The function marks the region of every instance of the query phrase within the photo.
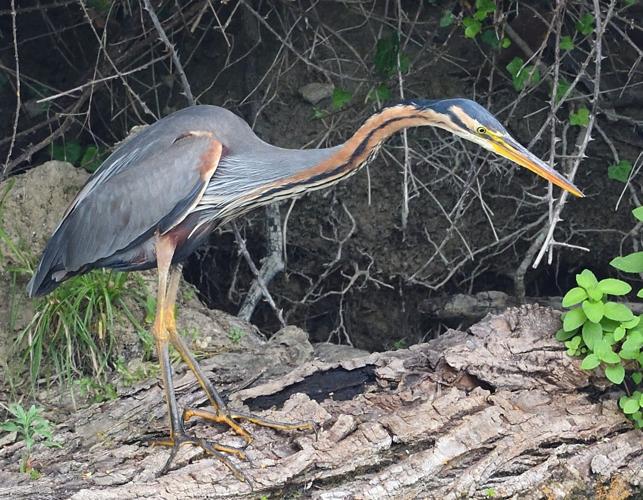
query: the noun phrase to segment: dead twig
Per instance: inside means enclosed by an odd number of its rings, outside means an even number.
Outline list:
[[[9,163],[15,143],[20,113],[21,101],[21,95],[20,68],[18,52],[17,26],[15,0],[11,0],[11,9],[12,31],[14,50],[16,85],[15,89],[16,97],[16,103],[15,114],[13,123],[12,134],[10,143],[2,174],[1,179],[6,178],[10,171]]]
[[[145,7],[160,38],[170,53],[176,69],[180,77],[185,96],[190,106],[195,105],[195,100],[186,74],[175,47],[170,41],[161,24],[149,0],[143,0]]]

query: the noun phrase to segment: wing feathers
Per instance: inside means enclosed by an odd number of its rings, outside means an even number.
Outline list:
[[[38,269],[27,288],[31,297],[54,289],[52,274],[65,278],[91,268],[93,264],[120,252],[156,231],[166,232],[181,222],[198,203],[219,163],[224,146],[210,132],[190,131],[175,141],[176,133],[171,137],[161,134],[150,137],[145,132],[124,144],[107,160],[108,164],[103,167],[88,182],[71,205],[46,247]]]

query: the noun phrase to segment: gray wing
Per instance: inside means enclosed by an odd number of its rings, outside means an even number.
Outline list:
[[[41,294],[54,288],[60,279],[77,273],[89,265],[125,249],[153,235],[155,231],[165,232],[181,221],[198,202],[219,162],[222,146],[211,132],[194,132],[158,127],[152,125],[116,150],[79,193],[72,203],[46,246],[38,269],[28,287],[30,296]],[[51,278],[55,272],[62,278]]]

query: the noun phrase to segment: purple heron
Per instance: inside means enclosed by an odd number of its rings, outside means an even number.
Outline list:
[[[174,307],[181,274],[179,265],[218,226],[256,207],[329,186],[352,174],[372,160],[382,143],[393,134],[407,127],[435,126],[473,142],[514,162],[578,197],[584,196],[580,190],[517,142],[487,110],[471,100],[457,98],[440,100],[408,100],[386,107],[368,119],[343,145],[320,149],[285,149],[271,145],[259,139],[243,119],[221,107],[203,105],[186,108],[157,121],[118,147],[91,177],[72,202],[47,244],[37,269],[28,286],[29,296],[45,295],[67,279],[96,268],[108,268],[124,271],[158,268],[157,310],[152,330],[158,352],[170,423],[169,438],[161,443],[173,448],[164,470],[166,471],[180,444],[191,443],[224,461],[238,477],[244,477],[225,455],[231,453],[243,458],[243,451],[192,436],[184,429],[184,421],[194,416],[225,424],[249,443],[252,435],[238,423],[242,421],[284,430],[310,429],[311,423],[284,424],[228,409],[177,332]],[[175,347],[208,396],[212,410],[188,408],[181,415],[175,398],[168,349],[170,344]]]

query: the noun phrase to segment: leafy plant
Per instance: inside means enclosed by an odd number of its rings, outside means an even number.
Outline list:
[[[245,331],[244,333],[241,329],[234,327],[228,332],[228,338],[232,343],[236,344],[240,343],[241,339],[245,336]]]
[[[376,46],[376,50],[374,58],[374,66],[380,77],[387,79],[397,74],[398,68],[401,73],[405,73],[409,70],[410,64],[410,58],[404,53],[400,51],[400,43],[397,33],[393,33],[387,37],[378,40]]]
[[[158,373],[159,368],[157,363],[148,363],[144,362],[136,364],[135,367],[131,368],[127,366],[123,358],[119,358],[114,364],[117,372],[120,378],[120,382],[125,386],[130,386],[147,379],[151,377],[155,377]]]
[[[16,432],[18,436],[25,444],[26,452],[21,460],[20,471],[24,473],[28,473],[33,479],[37,479],[41,474],[31,466],[31,452],[37,440],[42,440],[42,444],[48,447],[59,447],[62,445],[54,441],[52,435],[52,423],[42,416],[41,409],[32,405],[27,411],[20,403],[11,403],[6,409],[12,417],[0,424],[0,430],[8,432]]]
[[[540,72],[538,68],[532,65],[526,65],[523,59],[519,57],[514,57],[511,62],[507,64],[506,68],[512,77],[512,82],[515,90],[519,91],[529,85],[536,85],[540,80]]]
[[[66,161],[84,169],[91,173],[96,170],[107,156],[107,152],[101,148],[94,145],[84,147],[75,141],[67,141],[62,144],[52,144],[51,149],[51,156],[53,160]]]
[[[78,380],[79,389],[81,394],[91,399],[95,403],[99,403],[107,401],[115,400],[118,396],[116,388],[113,383],[100,381],[90,377],[84,377]]]
[[[495,49],[502,48],[508,48],[511,44],[510,38],[504,37],[499,39],[495,31],[491,29],[484,31],[480,37],[483,42],[488,45]]]
[[[632,164],[627,160],[620,160],[618,163],[608,166],[608,178],[614,180],[624,183],[628,180],[630,173],[632,169]]]
[[[402,339],[395,340],[392,345],[392,349],[394,350],[398,350],[407,348],[408,346],[407,340],[404,338],[400,338]]]
[[[352,97],[352,93],[343,89],[339,88],[334,88],[333,92],[331,100],[332,100],[332,105],[334,109],[338,110],[342,108],[351,101]]]
[[[112,361],[113,333],[116,320],[122,315],[134,326],[146,351],[150,353],[154,345],[150,335],[138,322],[128,307],[128,302],[144,303],[147,295],[142,279],[135,275],[99,270],[76,278],[63,284],[47,296],[34,301],[35,314],[30,322],[18,335],[16,345],[23,358],[29,362],[29,372],[32,385],[36,385],[40,373],[43,356],[52,363],[58,381],[71,380],[72,376],[90,374],[103,383],[107,365]],[[35,257],[18,242],[13,240],[0,224],[0,259],[16,284],[26,282],[33,274]],[[0,223],[2,219],[2,208],[4,200],[13,186],[10,182],[0,197]],[[16,292],[12,296],[12,302],[18,300],[21,295]]]
[[[559,45],[560,49],[564,50],[565,51],[569,51],[574,49],[574,44],[571,37],[569,36],[562,36],[560,40]]]
[[[563,328],[557,332],[556,338],[566,344],[568,356],[583,356],[581,368],[587,370],[602,369],[608,380],[615,384],[621,384],[630,380],[636,387],[632,391],[627,383],[623,386],[628,393],[620,398],[619,406],[638,428],[643,428],[643,396],[636,386],[640,386],[643,379],[643,324],[640,316],[636,315],[624,304],[609,300],[610,296],[625,296],[632,291],[631,285],[622,280],[610,278],[599,280],[590,270],[584,270],[575,277],[578,286],[569,290],[563,298],[562,306],[572,309],[563,316]],[[620,271],[638,273],[643,272],[643,252],[636,253],[614,259],[609,263]],[[639,207],[632,212],[639,221],[643,221],[643,207]],[[643,289],[636,294],[638,298],[643,298]]]
[[[383,83],[371,89],[367,95],[367,101],[378,101],[382,102],[391,99],[392,95],[391,91],[387,85]]]
[[[455,19],[455,17],[451,11],[445,10],[447,11],[443,11],[443,13],[441,17],[439,22],[439,26],[443,28],[450,26],[454,23]]]
[[[473,39],[481,32],[482,28],[482,24],[479,20],[474,17],[465,17],[462,22],[465,28],[464,33],[465,37]]]
[[[576,29],[583,35],[589,35],[594,29],[594,25],[595,19],[593,15],[586,12],[575,24]]]
[[[475,9],[471,16],[465,16],[462,20],[462,24],[464,28],[464,34],[466,38],[474,39],[480,34],[481,41],[494,49],[507,48],[511,45],[510,39],[506,37],[499,38],[493,25],[493,15],[497,7],[495,1],[491,0],[476,0],[475,5]],[[445,27],[450,25],[454,19],[453,15],[449,12],[445,12],[440,21],[440,26]]]
[[[584,106],[577,110],[570,113],[569,117],[569,121],[572,126],[576,126],[587,127],[589,123],[589,109]]]
[[[571,85],[566,79],[562,78],[560,78],[558,82],[558,83],[555,94],[555,102],[558,103],[568,91]]]
[[[36,384],[40,373],[43,356],[52,361],[57,378],[61,381],[71,379],[73,374],[90,374],[101,381],[105,380],[106,368],[112,357],[114,341],[113,334],[116,321],[121,312],[133,324],[145,345],[145,330],[135,319],[127,304],[127,298],[140,302],[144,300],[143,293],[139,287],[133,285],[132,281],[127,274],[102,270],[98,270],[75,278],[63,284],[49,295],[38,300],[35,305],[35,313],[32,320],[20,334],[16,342],[18,346],[23,346],[24,357],[29,360],[31,383]]]

